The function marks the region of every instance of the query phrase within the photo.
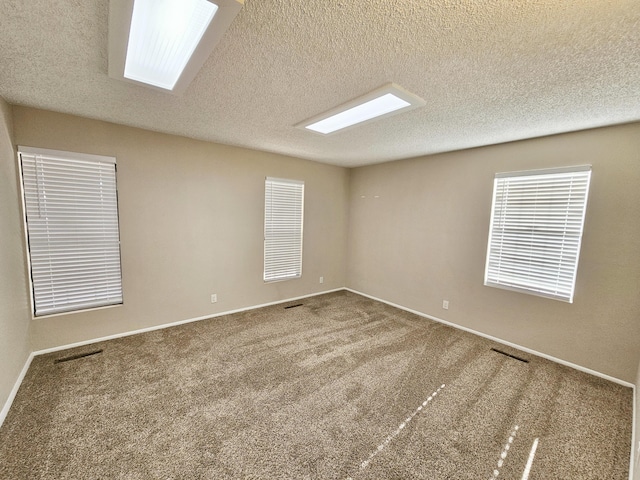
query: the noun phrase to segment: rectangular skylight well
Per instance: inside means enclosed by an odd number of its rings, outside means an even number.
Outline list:
[[[203,35],[217,11],[218,6],[206,0],[135,0],[132,17],[124,74],[127,78],[170,90],[173,89]]]
[[[390,93],[382,96],[359,105],[320,121],[307,126],[306,128],[320,133],[327,134],[382,115],[392,112],[412,104],[403,100]]]
[[[243,6],[244,0],[109,0],[109,77],[143,85],[159,90],[180,94],[185,91]]]
[[[391,83],[350,102],[299,124],[295,126],[326,135],[356,125],[416,108],[425,105],[424,100]]]

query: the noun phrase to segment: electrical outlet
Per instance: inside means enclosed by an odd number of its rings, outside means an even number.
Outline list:
[[[447,300],[443,300],[442,307],[444,309],[448,309],[449,307],[449,301]]]
[[[324,283],[324,278],[325,277],[321,276],[319,278],[319,283],[322,284]]]
[[[211,297],[211,303],[216,303],[217,301],[217,294],[212,294]]]

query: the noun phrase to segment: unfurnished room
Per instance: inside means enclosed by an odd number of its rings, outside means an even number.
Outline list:
[[[640,379],[640,9],[639,0],[489,0],[312,0],[0,0],[0,479],[215,479],[640,480],[636,389]]]

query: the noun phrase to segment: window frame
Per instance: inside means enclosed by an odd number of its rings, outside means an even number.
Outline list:
[[[484,277],[484,285],[557,300],[573,303],[588,201],[592,169],[591,164],[567,167],[499,173],[494,176],[494,181]],[[554,194],[563,199],[564,203],[555,205],[551,202]],[[526,269],[522,263],[526,258],[533,267]],[[564,223],[558,223],[562,217],[561,209],[564,209]],[[504,202],[498,204],[499,190]],[[517,199],[508,199],[509,195],[521,196]],[[540,214],[545,221],[535,220]],[[529,243],[528,248],[523,248],[526,239]],[[539,201],[547,201],[543,208]],[[509,211],[509,201],[514,205]],[[522,232],[518,239],[517,229]],[[495,228],[500,222],[503,227]],[[523,273],[513,273],[516,269]],[[555,274],[555,284],[551,281]],[[539,177],[536,183],[534,177]]]
[[[22,216],[26,259],[26,267],[29,280],[29,288],[32,319],[40,319],[120,306],[124,303],[124,295],[122,281],[122,260],[120,234],[119,209],[117,179],[117,162],[115,157],[64,151],[23,146],[18,146],[17,151],[21,212]],[[117,234],[117,263],[119,283],[117,285],[119,292],[115,300],[100,301],[91,306],[87,301],[82,305],[67,303],[67,307],[49,308],[39,312],[37,307],[32,255],[32,240],[30,236],[27,200],[25,189],[25,166],[23,156],[40,156],[54,158],[64,161],[71,162],[99,163],[113,165],[113,189],[111,193],[115,202],[115,230]]]
[[[268,283],[297,279],[302,277],[303,248],[304,240],[304,221],[305,181],[270,177],[265,177],[264,212],[264,219],[263,282]],[[274,262],[270,255],[273,255],[271,241],[273,241],[273,228],[270,229],[269,221],[273,219],[273,210],[269,208],[273,203],[273,188],[276,187],[282,189],[290,188],[289,194],[299,192],[299,199],[297,199],[295,206],[299,207],[299,211],[293,213],[289,211],[286,215],[295,215],[299,216],[299,225],[296,226],[299,232],[288,237],[284,240],[284,244],[295,242],[297,245],[297,250],[293,253],[298,258],[296,262],[291,261],[284,269],[290,272],[277,275]],[[270,190],[272,194],[270,199],[269,196]],[[280,207],[287,207],[287,205],[281,205]],[[293,254],[289,251],[289,255]]]

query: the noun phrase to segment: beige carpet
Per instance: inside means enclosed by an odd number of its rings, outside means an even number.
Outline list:
[[[279,305],[101,343],[35,358],[0,433],[0,478],[5,479],[348,479],[521,479],[528,472],[528,479],[627,479],[631,440],[632,390],[422,318],[348,292],[338,292],[294,302],[304,305],[286,309]],[[58,363],[54,360],[98,350],[102,353]],[[528,360],[529,364],[493,351],[492,347]]]

